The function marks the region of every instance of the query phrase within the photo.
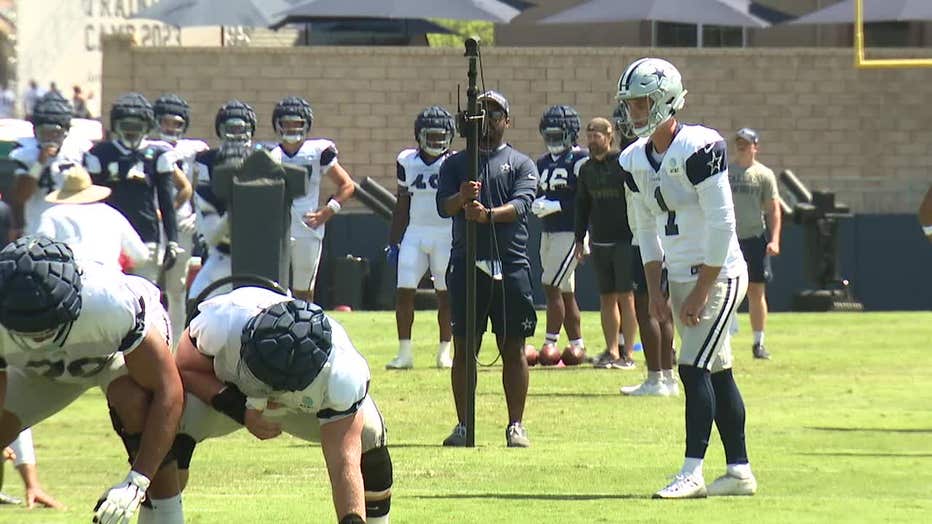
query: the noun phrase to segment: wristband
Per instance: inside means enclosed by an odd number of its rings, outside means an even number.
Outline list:
[[[932,236],[932,225],[926,225],[928,226],[923,226],[923,232],[924,232],[926,236]]]
[[[326,206],[332,210],[334,214],[339,213],[342,208],[342,205],[336,200],[332,198],[330,198],[327,203]]]
[[[211,398],[211,404],[214,409],[226,415],[243,426],[245,422],[246,400],[246,396],[234,386],[229,385]]]
[[[491,224],[493,223],[493,208],[488,208],[487,213],[488,222]]]

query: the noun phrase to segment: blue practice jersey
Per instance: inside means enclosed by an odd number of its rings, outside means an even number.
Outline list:
[[[578,176],[580,168],[588,158],[588,151],[578,147],[574,147],[555,157],[548,152],[537,160],[537,168],[540,174],[537,196],[542,196],[549,200],[559,201],[561,205],[561,211],[543,217],[543,229],[547,232],[574,232],[575,206],[575,198]]]

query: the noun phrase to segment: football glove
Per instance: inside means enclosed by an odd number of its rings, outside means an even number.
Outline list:
[[[132,469],[123,481],[107,490],[98,501],[95,507],[93,522],[97,524],[128,524],[145,497],[146,491],[150,484],[150,479]]]
[[[384,249],[385,253],[387,262],[392,265],[397,265],[400,247],[399,244],[390,244]]]
[[[546,199],[545,197],[540,197],[532,202],[531,210],[537,217],[541,218],[554,213],[562,211],[562,207],[559,201]]]
[[[162,262],[163,271],[169,271],[175,266],[178,256],[185,251],[179,246],[177,242],[169,241],[166,246]]]

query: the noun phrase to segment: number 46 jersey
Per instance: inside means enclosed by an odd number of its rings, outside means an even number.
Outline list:
[[[450,219],[441,217],[438,213],[436,205],[436,194],[438,186],[440,169],[443,163],[450,155],[450,151],[442,155],[429,164],[425,163],[417,149],[405,149],[397,156],[397,181],[400,194],[406,193],[410,195],[409,227],[441,227],[449,229],[451,225]]]
[[[633,194],[632,201],[636,215],[636,233],[644,262],[663,260],[668,269],[670,281],[687,282],[696,280],[701,264],[723,267],[719,278],[733,278],[747,271],[736,235],[734,207],[728,178],[725,140],[716,131],[699,125],[679,125],[672,142],[661,158],[648,138],[640,138],[621,153],[619,163],[626,173],[626,185]]]

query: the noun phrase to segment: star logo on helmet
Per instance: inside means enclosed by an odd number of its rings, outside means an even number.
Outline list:
[[[666,73],[661,69],[660,68],[656,68],[654,72],[652,73],[657,79],[659,83],[663,78],[666,78]]]

